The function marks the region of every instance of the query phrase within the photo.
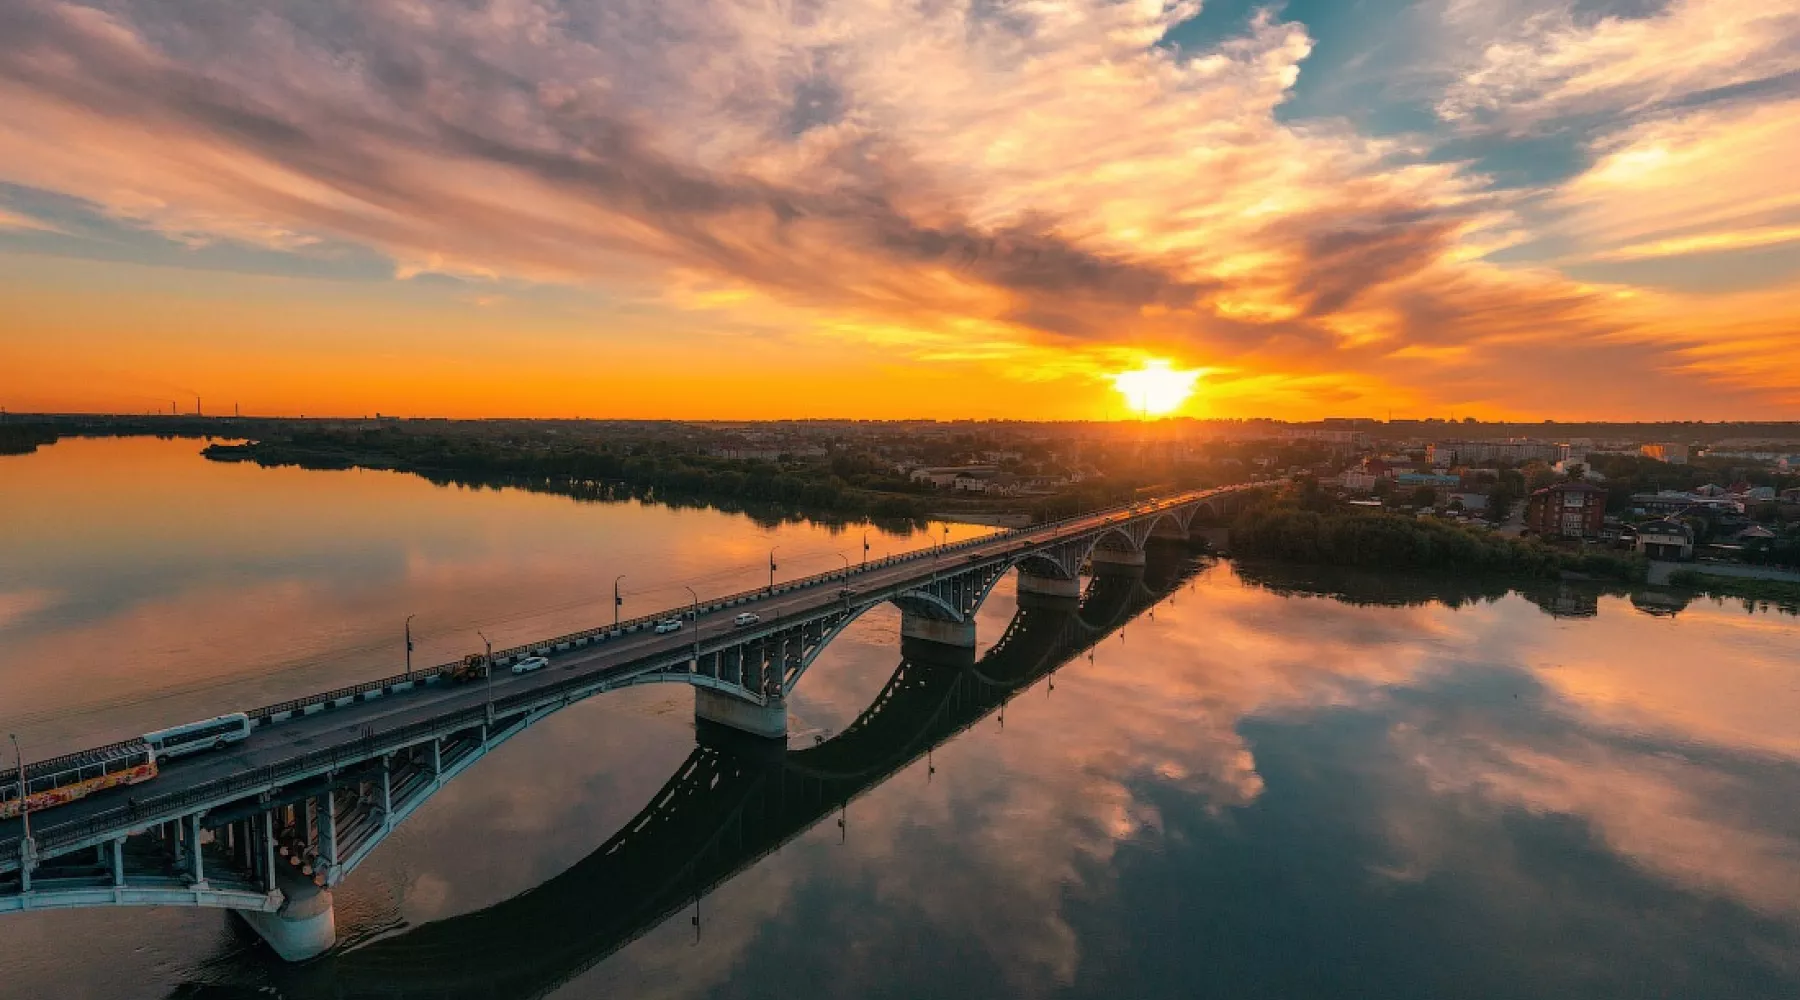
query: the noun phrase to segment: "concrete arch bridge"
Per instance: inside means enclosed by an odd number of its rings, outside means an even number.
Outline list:
[[[685,683],[695,688],[697,720],[774,742],[786,736],[786,699],[828,643],[870,608],[890,602],[901,610],[903,641],[917,658],[973,656],[976,611],[1007,572],[1017,572],[1021,602],[1064,604],[1066,628],[1086,627],[1108,602],[1140,599],[1152,540],[1184,541],[1197,523],[1230,515],[1255,487],[1241,486],[1178,494],[915,552],[496,652],[486,681],[457,684],[452,664],[257,708],[250,738],[220,750],[169,761],[149,784],[109,790],[35,815],[0,822],[0,913],[85,906],[169,905],[238,909],[284,958],[301,961],[327,951],[336,939],[330,891],[433,794],[499,744],[567,705],[617,688],[648,683]],[[996,646],[995,653],[1040,637],[1023,611]],[[502,669],[530,654],[548,656],[549,667],[519,676]],[[656,631],[655,621],[682,620],[675,632]],[[842,751],[858,726],[831,742]],[[1101,581],[1081,590],[1084,568]],[[733,622],[747,611],[758,619],[746,627]],[[974,673],[994,669],[992,652]]]
[[[640,811],[594,851],[562,873],[518,896],[471,913],[396,931],[284,971],[245,958],[236,972],[250,985],[274,984],[284,994],[408,1000],[543,996],[554,992],[790,841],[832,817],[849,818],[849,804],[967,729],[1003,710],[1008,701],[1093,648],[1186,582],[1196,565],[1183,549],[1153,546],[1148,567],[1097,574],[1078,600],[1021,596],[1019,608],[994,646],[977,660],[972,650],[903,639],[900,664],[857,719],[822,744],[792,749],[779,742],[743,738],[722,727],[702,726],[698,744]]]

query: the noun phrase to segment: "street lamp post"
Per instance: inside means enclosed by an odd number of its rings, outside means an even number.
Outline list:
[[[405,621],[405,661],[406,667],[405,671],[407,679],[410,681],[411,669],[411,656],[413,649],[413,642],[410,635],[410,622],[415,615],[408,615]]]
[[[488,724],[492,725],[494,717],[493,699],[492,694],[493,672],[492,643],[479,628],[476,633],[483,640],[485,648],[485,657],[484,664],[486,676],[486,713]]]
[[[865,530],[862,540],[862,564],[865,569],[869,560],[870,545],[867,532]]]
[[[620,609],[622,605],[622,598],[619,587],[620,582],[626,577],[623,573],[614,579],[614,625],[616,630],[619,623],[619,619]]]
[[[697,594],[692,587],[684,584],[683,586],[689,593],[692,602],[690,616],[694,623],[693,636],[693,656],[692,669],[696,674],[699,670],[700,640],[698,618],[698,601]]]
[[[27,797],[26,769],[16,734],[9,734],[13,746],[15,751],[20,800],[20,812],[24,841],[28,846],[32,840]],[[22,854],[22,865],[28,863],[28,859]]]
[[[842,552],[834,553],[843,561],[845,569],[844,576],[845,581],[849,579],[851,569],[848,558]]]
[[[777,566],[775,559],[775,553],[779,546],[775,546],[770,549],[769,554],[769,581],[768,590],[772,594],[774,587],[774,576]]]

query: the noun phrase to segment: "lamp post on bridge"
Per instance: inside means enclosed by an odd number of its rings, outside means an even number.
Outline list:
[[[775,559],[775,553],[779,546],[773,546],[769,552],[769,581],[768,590],[772,595],[774,587],[774,576],[777,566]]]
[[[492,644],[481,630],[477,629],[478,636],[483,640],[486,652],[484,662],[486,678],[486,712],[487,722],[491,726],[494,720],[494,713],[492,691],[493,673]]]
[[[411,657],[413,650],[413,641],[410,634],[410,622],[415,615],[408,614],[405,621],[405,672],[407,680],[411,680]]]
[[[622,598],[619,587],[620,582],[625,578],[625,574],[621,574],[615,578],[614,587],[613,603],[614,609],[614,626],[616,630],[619,623],[620,608],[622,607]]]
[[[847,581],[850,575],[851,569],[849,560],[842,552],[834,553],[843,561],[845,569],[844,578]]]
[[[697,673],[699,669],[698,659],[700,654],[700,640],[698,618],[698,601],[697,594],[692,586],[682,585],[689,593],[692,602],[690,616],[694,623],[693,636],[693,671]]]
[[[26,771],[22,754],[16,734],[9,734],[15,752],[20,800],[20,816],[22,823],[23,841],[28,847],[32,843],[27,795]],[[21,853],[22,868],[31,862],[27,856],[28,850]]]

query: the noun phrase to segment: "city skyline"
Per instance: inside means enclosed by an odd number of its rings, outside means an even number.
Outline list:
[[[258,8],[18,0],[0,21],[0,311],[0,400],[12,411],[152,412],[201,397],[250,414],[765,419],[817,417],[1088,419],[1471,415],[1483,420],[1785,419],[1800,413],[1800,199],[1780,163],[1800,161],[1800,0],[1581,0],[1133,3],[892,5],[848,0],[809,5],[497,2],[458,7],[280,2]]]

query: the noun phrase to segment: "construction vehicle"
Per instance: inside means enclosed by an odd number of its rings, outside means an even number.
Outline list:
[[[468,655],[459,663],[453,666],[449,679],[454,683],[462,683],[488,677],[489,667],[486,655],[479,653],[473,653]]]

